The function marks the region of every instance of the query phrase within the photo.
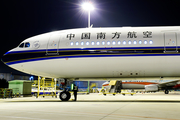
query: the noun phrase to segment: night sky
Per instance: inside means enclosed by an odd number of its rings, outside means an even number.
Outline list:
[[[87,27],[87,22],[88,16],[87,12],[82,10],[81,3],[87,0],[1,0],[0,6],[1,10],[1,32],[0,57],[9,50],[19,45],[20,42],[29,37],[48,32],[59,30],[69,29],[74,28],[83,28]],[[93,27],[115,27],[130,26],[134,27],[139,26],[180,26],[180,0],[91,0],[94,5],[96,9],[91,12],[91,24],[93,24]],[[0,73],[3,72],[3,73],[10,72],[16,73],[16,71],[10,68],[5,65],[0,61]]]

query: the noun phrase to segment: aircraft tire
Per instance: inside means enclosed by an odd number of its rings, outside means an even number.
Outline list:
[[[70,99],[71,95],[69,92],[65,91],[64,91],[60,93],[59,98],[63,101],[68,101]]]
[[[165,90],[165,94],[169,94],[169,91],[167,90]]]

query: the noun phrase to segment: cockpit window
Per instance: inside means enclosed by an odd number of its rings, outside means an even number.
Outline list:
[[[30,47],[30,43],[28,42],[24,43],[22,43],[18,46],[21,48],[25,48]]]
[[[21,48],[23,48],[24,47],[24,43],[23,43],[18,46]]]
[[[25,45],[25,47],[30,47],[30,43],[28,42],[26,42]]]

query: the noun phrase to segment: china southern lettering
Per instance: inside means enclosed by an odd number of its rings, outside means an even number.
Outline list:
[[[128,38],[138,38],[137,32],[135,31],[130,31],[126,33],[127,37]],[[96,39],[106,39],[107,34],[104,32],[100,32],[96,34]],[[152,31],[144,31],[143,33],[142,31],[143,38],[152,38]],[[121,38],[122,35],[121,32],[113,32],[111,38],[112,39],[117,39]],[[81,35],[81,39],[91,39],[91,35],[93,34],[90,33],[82,33]],[[69,40],[71,40],[75,38],[77,36],[75,34],[71,33],[69,34],[67,34],[66,38]]]

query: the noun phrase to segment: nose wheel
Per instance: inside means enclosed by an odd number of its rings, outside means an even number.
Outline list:
[[[59,98],[63,101],[68,101],[70,99],[71,95],[68,91],[64,91],[60,93]]]

